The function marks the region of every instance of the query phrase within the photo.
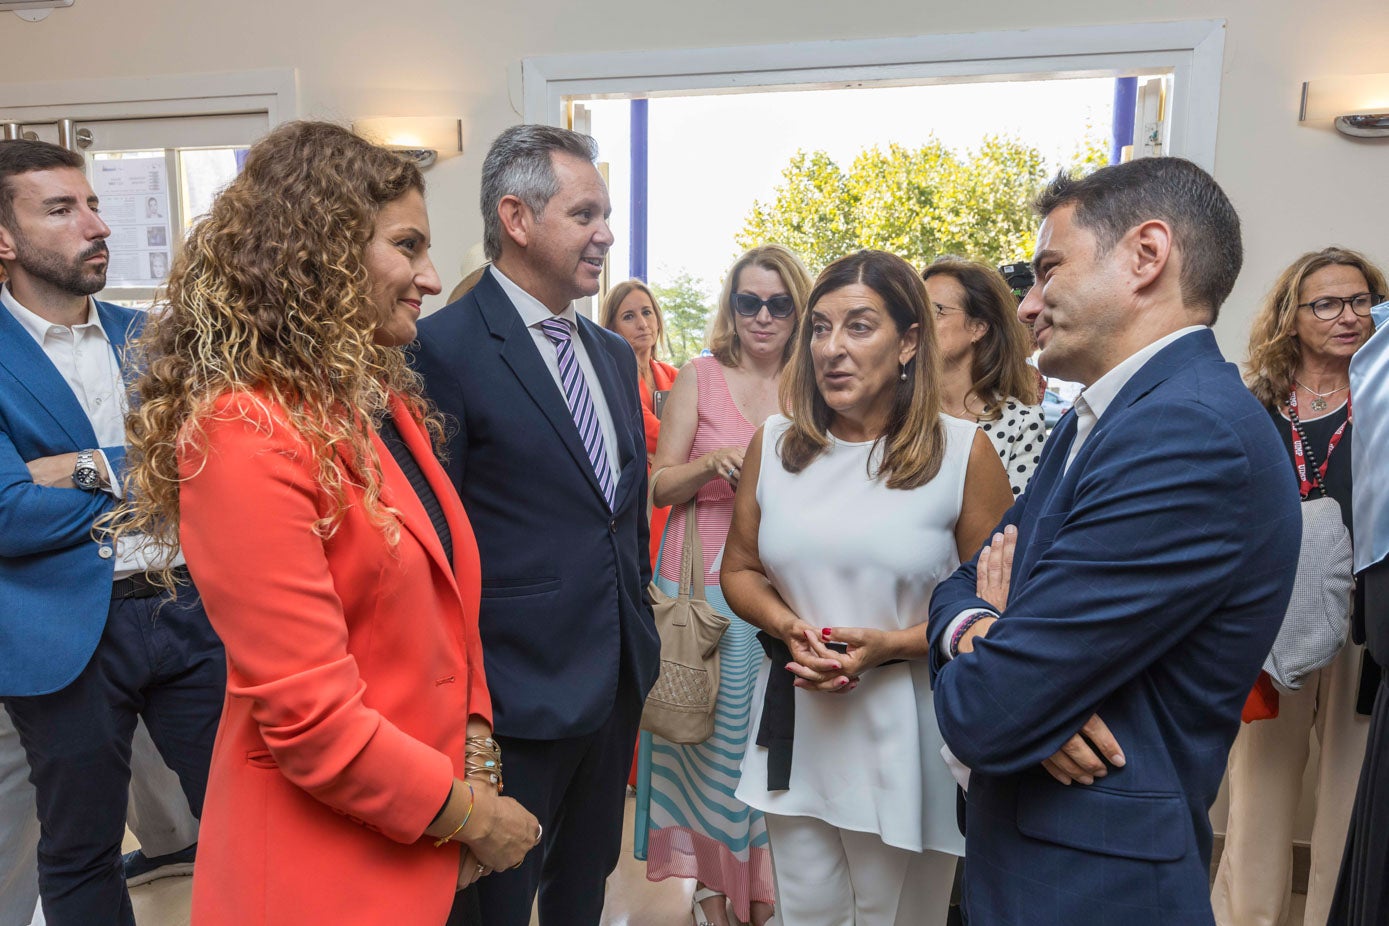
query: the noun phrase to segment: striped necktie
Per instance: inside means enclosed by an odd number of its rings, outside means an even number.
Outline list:
[[[615,485],[606,450],[603,436],[591,394],[573,348],[571,327],[566,319],[552,318],[540,322],[541,329],[555,347],[561,381],[566,401],[606,501],[611,509],[614,503]]]

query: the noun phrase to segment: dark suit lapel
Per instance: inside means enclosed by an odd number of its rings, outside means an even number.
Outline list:
[[[1075,411],[1067,411],[1047,440],[1039,466],[1029,481],[1023,499],[1025,507],[1019,519],[1019,548],[1015,553],[1014,580],[1027,576],[1042,551],[1033,543],[1036,531],[1029,529],[1040,520],[1056,514],[1065,507],[1061,501],[1070,494],[1062,488],[1066,481],[1065,464],[1077,432],[1077,417]]]
[[[90,422],[68,383],[28,332],[13,316],[7,308],[0,306],[0,363],[33,398],[39,407],[49,416],[75,447],[96,447],[96,438]]]
[[[638,461],[633,442],[630,438],[630,422],[635,410],[631,406],[630,401],[623,402],[624,392],[631,387],[624,384],[616,361],[602,342],[597,326],[588,319],[579,317],[579,333],[601,385],[614,427],[614,439],[617,446],[619,471],[613,509],[618,511],[637,484]],[[644,471],[645,453],[639,461]],[[644,433],[640,439],[644,448]]]
[[[518,312],[498,283],[487,272],[469,295],[475,297],[486,324],[493,337],[501,341],[500,356],[516,377],[521,386],[543,414],[594,491],[603,500],[603,493],[564,396],[541,356],[530,332],[523,323]]]
[[[1192,332],[1177,339],[1163,348],[1136,371],[1115,397],[1086,440],[1087,447],[1125,410],[1195,360],[1223,361],[1211,329],[1207,328],[1198,332]],[[1085,456],[1085,448],[1081,449],[1080,457]]]
[[[1129,407],[1194,360],[1222,360],[1212,332],[1208,329],[1179,338],[1161,350],[1137,370],[1116,396],[1089,434],[1070,468],[1066,469],[1066,461],[1077,432],[1077,417],[1074,411],[1066,413],[1048,441],[1041,463],[1028,486],[1029,506],[1027,517],[1032,524],[1049,517],[1067,514],[1071,508],[1077,483],[1106,428],[1123,416]],[[1022,569],[1016,575],[1026,575],[1041,551],[1019,549],[1015,556],[1015,563],[1022,563]],[[1027,544],[1030,538],[1022,537],[1019,544]]]

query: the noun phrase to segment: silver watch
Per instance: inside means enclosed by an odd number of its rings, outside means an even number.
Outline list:
[[[87,491],[94,491],[101,487],[102,481],[95,463],[94,451],[89,449],[78,451],[72,479],[77,488]]]

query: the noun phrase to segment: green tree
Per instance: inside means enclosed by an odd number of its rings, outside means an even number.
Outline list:
[[[934,139],[915,149],[895,144],[864,150],[845,171],[823,151],[797,153],[785,170],[770,202],[755,202],[735,240],[744,248],[775,241],[794,249],[814,273],[839,256],[862,247],[889,250],[920,266],[943,254],[955,254],[998,263],[1032,254],[1037,223],[1030,204],[1048,175],[1045,160],[1037,149],[1011,137],[989,136],[974,151],[956,152]]]
[[[835,162],[823,151],[808,153],[799,150],[782,173],[783,182],[777,187],[772,203],[754,202],[742,230],[734,239],[742,251],[766,243],[779,243],[793,250],[814,273],[834,258],[857,248],[856,217],[857,197],[849,187],[848,179]]]
[[[1074,150],[1068,165],[1069,172],[1078,176],[1084,176],[1110,164],[1110,141],[1092,122],[1086,121],[1085,134]]]
[[[666,338],[670,349],[670,356],[663,358],[678,368],[702,350],[705,345],[705,334],[711,312],[712,300],[707,295],[702,281],[682,271],[668,284],[652,284],[651,288],[661,307]]]

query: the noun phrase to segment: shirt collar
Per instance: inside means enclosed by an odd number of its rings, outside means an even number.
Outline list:
[[[14,296],[7,283],[0,285],[0,302],[34,339],[42,347],[51,328],[60,327],[34,313],[22,305]],[[105,340],[106,336],[93,300],[89,296],[87,321],[73,327],[78,330],[93,327]]]
[[[1169,344],[1190,333],[1203,330],[1207,326],[1193,325],[1178,330],[1142,348],[1121,362],[1082,392],[1075,403],[1087,407],[1096,420],[1101,417],[1129,380],[1154,356]]]
[[[563,312],[556,314],[508,277],[493,264],[489,270],[511,301],[527,327],[532,329],[547,319],[560,318],[567,320],[572,330],[577,330],[577,314],[572,302],[566,306]]]

